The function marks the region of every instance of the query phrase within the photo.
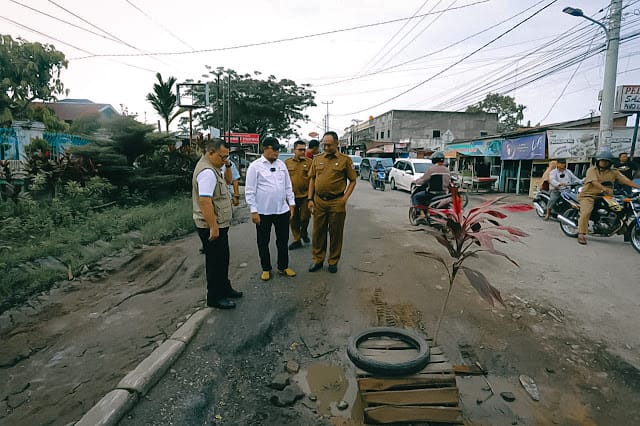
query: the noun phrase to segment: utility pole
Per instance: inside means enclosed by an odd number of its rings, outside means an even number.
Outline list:
[[[616,80],[620,32],[620,28],[622,12],[622,0],[611,0],[609,11],[610,15],[609,20],[609,27],[602,23],[592,18],[585,15],[581,9],[570,7],[564,7],[563,12],[573,16],[584,18],[604,29],[607,39],[607,50],[601,104],[601,112],[598,145],[598,150],[605,148],[610,149],[610,141],[612,137],[613,129],[613,115],[616,87]]]
[[[229,133],[229,143],[231,143],[231,109],[230,105],[231,83],[231,77],[229,73],[228,78],[227,91],[227,129]]]
[[[326,105],[325,128],[325,133],[329,131],[329,105],[334,103],[334,101],[328,101],[326,102],[324,101],[321,103]]]
[[[602,97],[601,112],[599,135],[599,149],[604,148],[610,149],[610,142],[613,135],[613,114],[615,98],[618,55],[620,35],[621,15],[622,0],[611,0],[610,13],[609,28],[607,36],[608,40]]]

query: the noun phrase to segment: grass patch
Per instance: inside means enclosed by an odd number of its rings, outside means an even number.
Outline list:
[[[130,248],[154,241],[166,241],[186,235],[194,230],[192,215],[191,199],[186,196],[178,196],[167,200],[131,207],[115,207],[74,217],[72,221],[57,225],[47,224],[41,228],[40,232],[26,231],[20,239],[0,243],[0,313],[17,304],[24,302],[28,297],[50,288],[55,282],[67,279],[69,266],[74,275],[78,274],[83,265],[91,264],[124,248]]]

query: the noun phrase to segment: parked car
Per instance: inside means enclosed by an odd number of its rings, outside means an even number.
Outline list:
[[[431,160],[425,159],[401,159],[397,160],[391,169],[389,177],[390,185],[392,189],[403,189],[412,192],[415,186],[415,181],[423,175],[432,165]]]
[[[391,168],[393,165],[393,161],[391,158],[369,157],[364,157],[360,165],[360,178],[364,180],[370,180],[372,170],[375,166],[376,162],[380,161],[385,169],[385,174],[386,178],[385,181],[389,181],[389,175]]]
[[[362,157],[357,155],[350,155],[348,156],[352,159],[353,167],[358,175],[359,173],[360,175],[360,169],[361,165]]]

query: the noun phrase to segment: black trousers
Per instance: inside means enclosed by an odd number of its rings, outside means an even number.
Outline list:
[[[257,242],[261,265],[263,271],[270,271],[272,268],[269,247],[272,226],[275,228],[277,253],[277,266],[279,270],[287,269],[289,260],[288,255],[288,247],[289,227],[290,213],[288,210],[286,213],[275,215],[260,215],[260,224],[256,224],[257,236]]]
[[[229,228],[219,228],[219,238],[209,241],[210,228],[197,228],[198,233],[203,245],[205,256],[205,260],[207,284],[207,303],[210,304],[226,296],[231,287],[228,276],[229,268],[230,254],[228,234]]]

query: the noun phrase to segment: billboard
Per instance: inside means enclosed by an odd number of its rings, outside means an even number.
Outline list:
[[[241,144],[258,145],[260,142],[259,134],[251,133],[242,133],[226,132],[225,135],[226,138],[229,139],[229,143],[236,144]]]
[[[593,128],[586,128],[582,129],[571,129],[549,130],[547,132],[549,158],[579,158],[586,159],[594,156],[597,150],[597,145],[599,129]],[[633,128],[614,128],[612,138],[608,141],[611,152],[616,156],[620,153],[624,152],[629,153],[631,148],[631,142],[633,135]],[[636,142],[634,157],[640,156],[640,143]]]
[[[618,112],[636,113],[640,112],[640,85],[625,85],[623,86],[618,86],[616,92],[616,97],[614,110]]]
[[[501,157],[502,160],[519,160],[540,159],[544,159],[546,155],[546,133],[538,133],[540,134],[529,135],[514,139],[505,139],[502,144]]]

